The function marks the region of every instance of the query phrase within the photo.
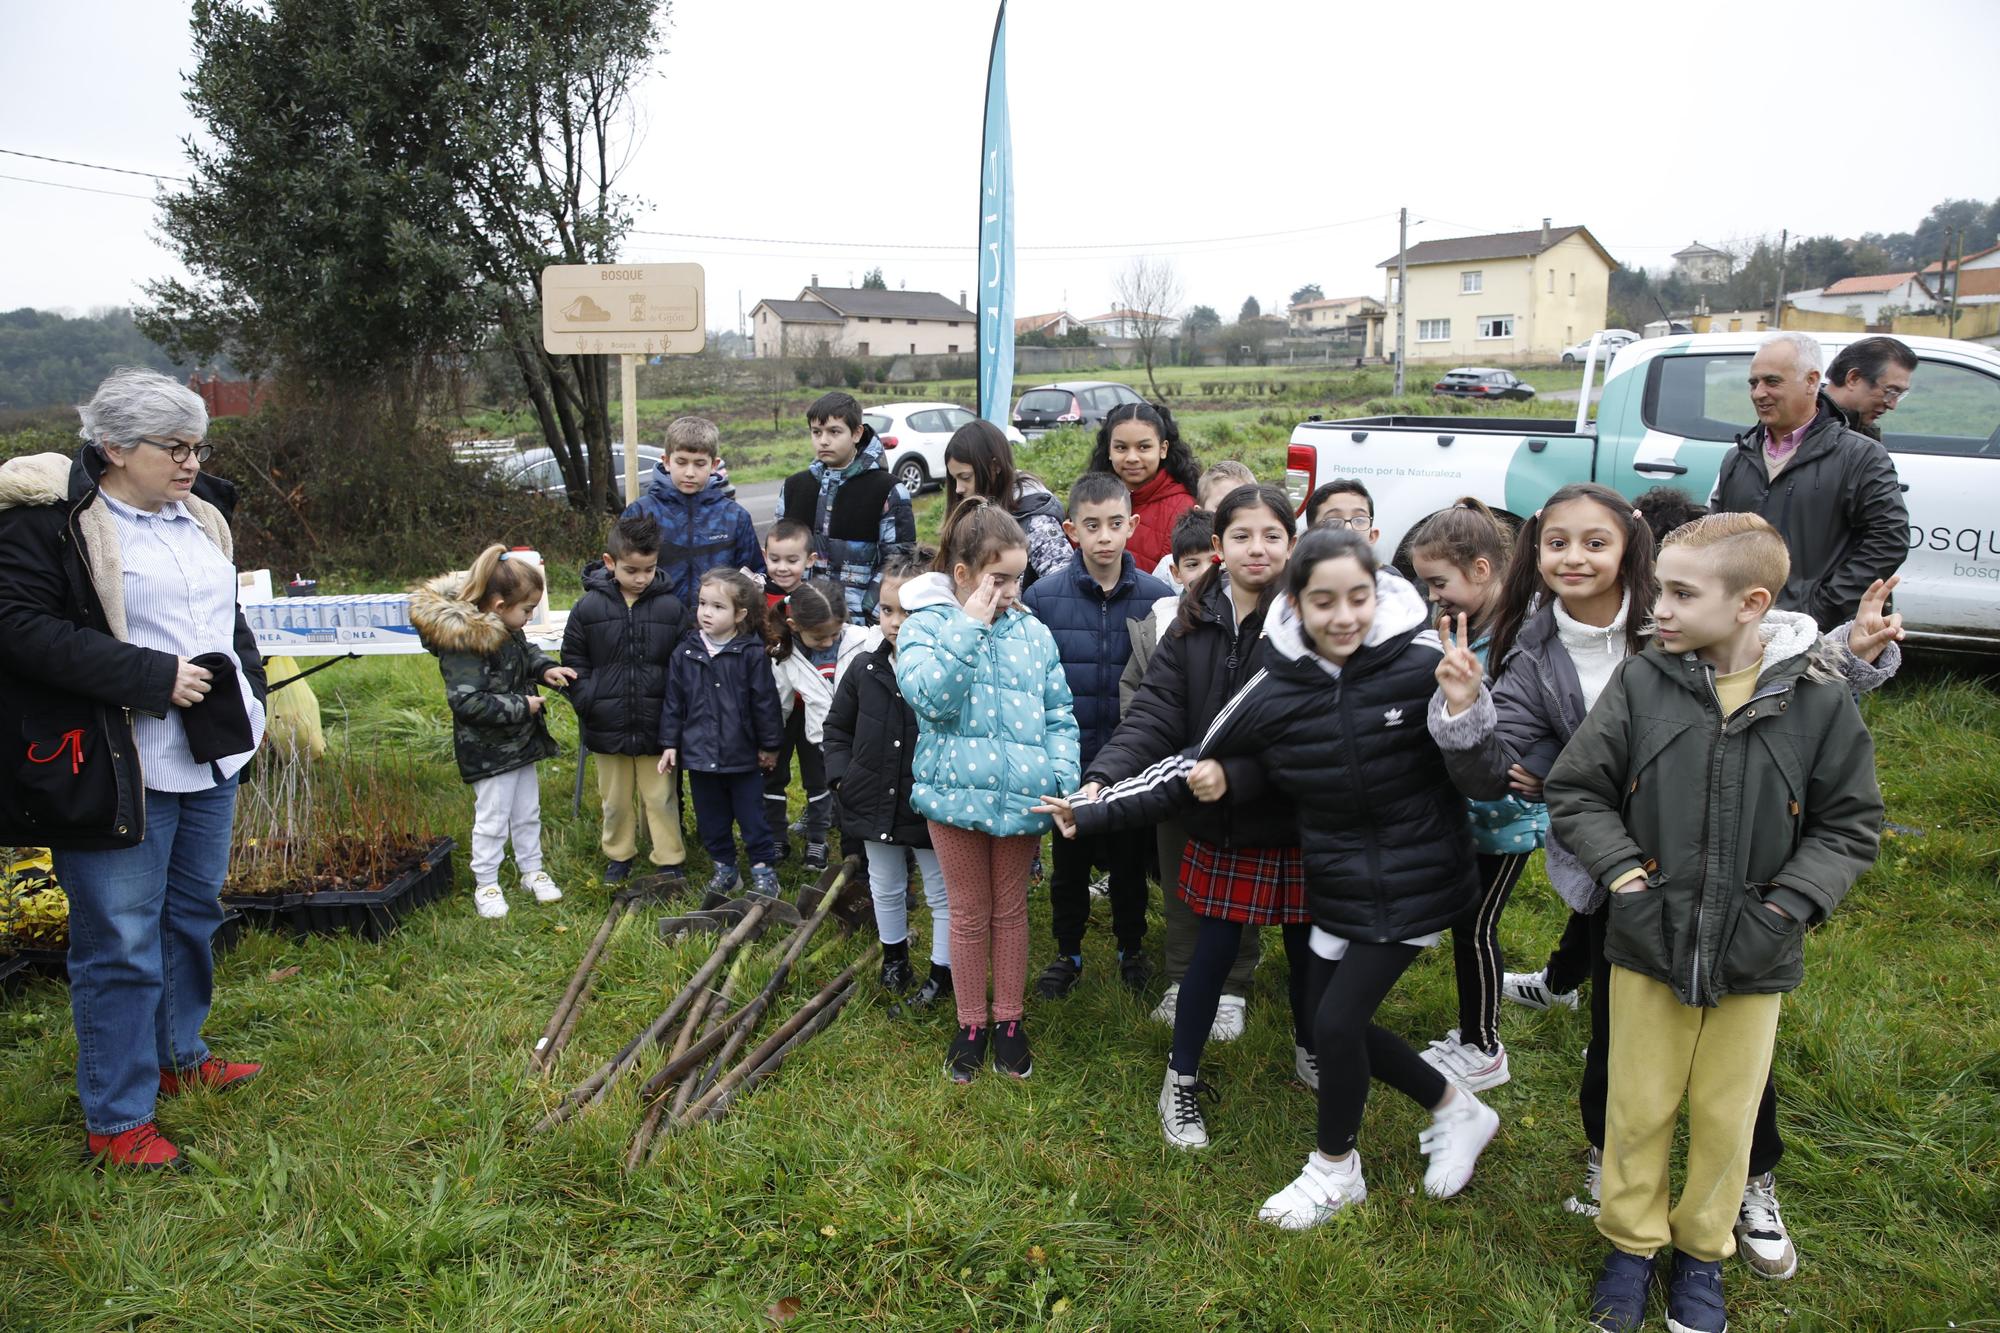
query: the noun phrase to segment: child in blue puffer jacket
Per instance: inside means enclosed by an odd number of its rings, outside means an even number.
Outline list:
[[[1509,1082],[1508,1059],[1497,1032],[1504,971],[1497,933],[1500,917],[1532,854],[1543,845],[1548,826],[1546,806],[1510,794],[1494,801],[1468,801],[1481,893],[1475,904],[1451,929],[1460,1023],[1441,1040],[1433,1042],[1421,1057],[1447,1077],[1474,1092]],[[1418,578],[1438,612],[1446,616],[1465,616],[1475,637],[1473,650],[1484,662],[1493,612],[1499,605],[1512,536],[1485,504],[1468,496],[1424,521],[1412,537],[1410,553]]]
[[[761,772],[774,766],[784,730],[775,677],[759,627],[764,598],[761,589],[746,575],[734,569],[710,569],[699,581],[695,628],[683,637],[670,658],[658,739],[663,751],[657,768],[664,774],[677,767],[685,773],[700,837],[715,866],[703,905],[711,906],[727,898],[738,885],[735,831],[739,826],[751,865],[751,892],[771,897],[778,896],[777,844],[765,817]]]
[[[944,526],[934,572],[905,582],[899,591],[908,619],[900,632],[895,677],[919,724],[911,802],[928,821],[947,885],[955,997],[960,1027],[948,1051],[947,1070],[957,1082],[969,1082],[984,1065],[990,1043],[997,1070],[1028,1078],[1032,1060],[1021,1024],[1028,958],[1027,891],[1029,869],[1050,819],[1033,811],[1044,792],[1073,790],[1080,778],[1079,735],[1064,669],[1048,629],[1016,605],[1027,560],[1027,538],[1017,521],[1000,505],[975,496],[956,507]],[[989,1021],[986,977],[989,961],[994,979]]]

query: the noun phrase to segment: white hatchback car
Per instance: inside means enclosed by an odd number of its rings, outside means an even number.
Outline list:
[[[953,433],[976,417],[974,413],[958,405],[944,402],[901,402],[863,408],[864,421],[883,442],[889,468],[913,497],[931,485],[941,485],[946,475],[944,452]],[[1018,450],[1026,441],[1019,431],[1010,426],[1003,428],[1010,443]]]
[[[1640,341],[1640,335],[1625,329],[1607,329],[1600,335],[1599,348],[1599,365],[1608,365],[1611,355],[1628,345]],[[1586,339],[1575,346],[1565,349],[1561,355],[1563,365],[1581,364],[1588,352],[1590,339]]]

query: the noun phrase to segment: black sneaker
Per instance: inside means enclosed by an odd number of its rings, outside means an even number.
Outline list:
[[[1701,1261],[1677,1250],[1671,1262],[1668,1291],[1668,1327],[1683,1333],[1726,1333],[1727,1322],[1720,1261]]]
[[[825,841],[813,842],[809,841],[805,845],[805,850],[802,864],[804,869],[810,872],[824,872],[828,863],[828,850]]]
[[[947,1072],[954,1082],[962,1084],[970,1082],[986,1064],[990,1029],[984,1026],[960,1026],[949,1047],[947,1055]]]
[[[993,1029],[993,1057],[996,1071],[1020,1079],[1028,1079],[1032,1070],[1032,1060],[1027,1038],[1019,1019],[998,1023]]]
[[[1642,1327],[1654,1266],[1653,1258],[1637,1256],[1614,1248],[1604,1258],[1593,1292],[1588,1320],[1590,1327],[1610,1333],[1629,1333]]]
[[[633,864],[632,857],[622,860],[608,860],[602,874],[602,883],[609,885],[616,885],[625,881],[630,874]]]
[[[1046,999],[1061,999],[1067,997],[1081,981],[1082,967],[1069,955],[1063,954],[1042,971],[1036,983],[1036,989],[1039,996]]]
[[[1126,987],[1135,992],[1143,992],[1151,980],[1152,970],[1150,963],[1143,951],[1137,948],[1121,952],[1119,962],[1121,980]]]
[[[951,967],[932,963],[929,975],[917,992],[906,1003],[910,1009],[927,1010],[939,1002],[954,997]]]
[[[909,962],[907,940],[891,945],[884,945],[880,976],[882,986],[888,991],[898,994],[908,990],[914,982],[914,975]]]

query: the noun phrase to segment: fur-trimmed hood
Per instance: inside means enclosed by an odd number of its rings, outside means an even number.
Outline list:
[[[426,647],[433,653],[460,652],[488,656],[496,652],[512,635],[496,614],[478,609],[459,595],[467,576],[462,572],[436,577],[411,589],[410,619]]]
[[[0,465],[0,509],[28,506],[61,504],[69,498],[69,485],[73,459],[57,453],[44,453],[13,458]]]
[[[1842,659],[1851,657],[1845,650],[1845,634],[1834,644],[1822,636],[1816,621],[1805,613],[1773,609],[1767,612],[1759,628],[1759,636],[1764,648],[1763,664],[1759,674],[1759,687],[1795,670],[1806,679],[1822,683],[1847,682],[1848,674],[1843,668]],[[1658,655],[1669,661],[1698,664],[1701,660],[1695,652],[1673,654],[1661,649]],[[1692,676],[1681,676],[1694,689]]]

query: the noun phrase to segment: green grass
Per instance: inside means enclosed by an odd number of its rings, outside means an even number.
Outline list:
[[[592,809],[569,816],[570,758],[543,767],[546,842],[568,899],[544,909],[518,895],[504,923],[475,919],[461,849],[458,892],[382,944],[252,936],[221,963],[209,1035],[220,1050],[269,1062],[263,1079],[224,1100],[203,1094],[165,1108],[163,1124],[199,1162],[178,1178],[103,1177],[83,1167],[64,989],[40,982],[0,1007],[0,1166],[13,1201],[0,1214],[0,1328],[44,1330],[757,1328],[774,1301],[796,1299],[803,1328],[1350,1328],[1466,1330],[1576,1328],[1600,1243],[1588,1224],[1557,1209],[1578,1178],[1573,1096],[1586,1024],[1579,1013],[1506,1011],[1514,1082],[1489,1094],[1504,1124],[1471,1189],[1450,1203],[1421,1197],[1416,1110],[1379,1088],[1362,1131],[1370,1199],[1334,1225],[1293,1237],[1254,1223],[1256,1205],[1293,1175],[1312,1141],[1313,1099],[1291,1081],[1281,956],[1270,940],[1243,1041],[1211,1051],[1213,1149],[1190,1157],[1163,1147],[1152,1108],[1169,1037],[1116,982],[1103,907],[1088,938],[1086,983],[1062,1005],[1030,1001],[1035,1077],[954,1088],[939,1073],[948,1020],[895,1014],[869,982],[837,1023],[720,1123],[671,1140],[651,1168],[621,1171],[633,1089],[540,1141],[525,1131],[563,1088],[637,1030],[698,963],[706,943],[662,944],[644,919],[622,934],[557,1080],[524,1078],[524,1056],[603,911]],[[1734,1327],[1745,1330],[1994,1327],[2000,1296],[2000,914],[1995,885],[2000,832],[2000,698],[1972,677],[1914,670],[1869,704],[1892,819],[1922,832],[1888,841],[1880,864],[1810,945],[1808,984],[1788,1000],[1778,1048],[1786,1214],[1805,1258],[1794,1282],[1762,1284],[1729,1267]],[[434,667],[425,659],[367,659],[314,676],[332,738],[360,761],[390,746],[419,764],[410,817],[464,837],[471,801],[450,766]],[[1434,949],[1390,996],[1382,1021],[1419,1040],[1454,1022],[1449,952]],[[1537,869],[1516,893],[1502,930],[1512,961],[1532,967],[1560,931],[1561,912]],[[808,969],[796,993],[829,977],[863,946],[855,940]],[[1046,896],[1032,898],[1035,965],[1048,954]],[[573,723],[558,706],[557,729],[573,752]]]

